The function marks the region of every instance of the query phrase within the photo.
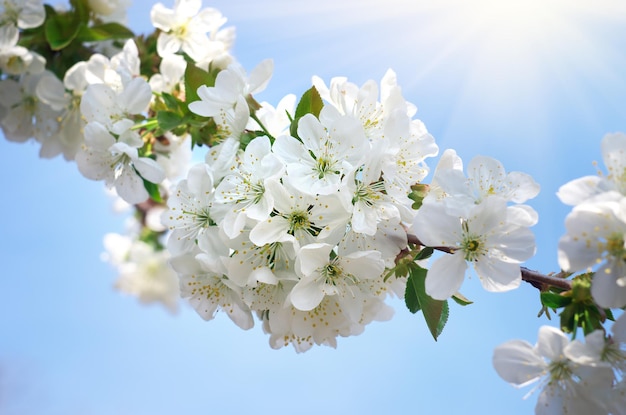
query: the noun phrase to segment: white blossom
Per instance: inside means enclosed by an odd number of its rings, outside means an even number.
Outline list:
[[[240,287],[230,281],[225,275],[225,269],[219,266],[219,263],[211,261],[204,261],[201,254],[197,257],[187,254],[170,259],[170,263],[179,275],[181,295],[184,298],[188,298],[190,303],[201,317],[206,320],[212,320],[218,310],[224,311],[232,321],[241,328],[246,330],[252,328],[254,323],[250,309],[242,300]]]
[[[160,183],[164,178],[163,170],[155,161],[147,157],[140,157],[137,148],[142,146],[143,142],[135,132],[127,130],[117,139],[109,132],[105,126],[97,122],[90,122],[85,128],[85,143],[76,155],[76,162],[80,172],[86,177],[92,180],[104,180],[107,187],[115,187],[117,194],[126,201],[132,204],[144,202],[149,196],[142,179],[155,183]]]
[[[573,272],[595,268],[591,290],[594,299],[601,307],[623,307],[626,303],[626,265],[624,261],[626,257],[626,200],[618,193],[614,191],[604,193],[574,207],[565,219],[566,233],[560,240],[558,255],[559,264],[564,271]]]
[[[137,240],[133,240],[129,237],[111,233],[104,236],[104,244],[107,251],[106,257],[110,263],[116,267],[119,275],[114,287],[123,292],[136,297],[143,303],[161,302],[171,313],[177,312],[180,295],[179,290],[179,283],[177,275],[168,265],[170,254],[165,250],[158,250],[144,242]]]
[[[565,413],[574,415],[607,414],[607,396],[612,387],[613,375],[611,368],[606,366],[583,365],[575,362],[568,357],[576,355],[564,333],[554,327],[542,326],[539,331],[537,343],[534,347],[526,341],[514,340],[505,343],[495,348],[493,356],[493,365],[499,375],[506,381],[520,387],[542,380],[539,386],[543,388],[535,408],[535,413],[539,415],[549,415]]]
[[[601,149],[604,162],[608,172],[607,176],[585,176],[571,181],[560,187],[557,195],[562,202],[568,205],[576,205],[592,197],[611,190],[617,191],[626,196],[626,134],[622,133],[612,133],[604,136],[601,142]]]
[[[444,300],[456,293],[463,282],[468,263],[472,264],[484,288],[489,291],[497,292],[509,290],[517,287],[521,281],[520,263],[530,258],[535,252],[534,236],[528,228],[515,225],[507,222],[506,213],[506,203],[502,198],[492,197],[473,207],[466,218],[450,214],[435,203],[425,204],[419,209],[412,228],[420,241],[428,246],[443,246],[452,248],[453,252],[435,259],[429,269],[426,278],[426,291],[432,298]]]
[[[162,3],[158,3],[153,6],[150,14],[152,23],[154,27],[161,30],[157,39],[157,52],[161,57],[176,53],[181,50],[188,55],[195,61],[203,60],[209,51],[217,49],[216,54],[222,49],[223,45],[209,38],[206,33],[216,31],[227,21],[218,10],[211,8],[205,8],[201,10],[202,2],[198,0],[176,0],[173,9],[166,8]]]

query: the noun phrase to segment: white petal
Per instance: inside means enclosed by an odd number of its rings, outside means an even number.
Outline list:
[[[437,203],[424,203],[417,212],[412,228],[414,234],[418,237],[420,241],[429,246],[456,246],[462,239],[462,230],[459,218],[448,214],[441,204]]]
[[[623,287],[618,284],[618,279],[626,274],[626,268],[621,258],[608,262],[597,270],[592,279],[591,293],[594,300],[599,306],[606,308],[620,308],[626,306],[626,287]]]
[[[168,32],[171,28],[172,23],[175,21],[175,14],[173,10],[167,8],[161,3],[156,3],[152,8],[150,13],[151,21],[154,27],[163,31]]]
[[[491,292],[504,292],[518,287],[521,282],[521,274],[519,264],[504,262],[494,258],[481,258],[475,264],[475,269],[477,274],[484,289]]]
[[[316,275],[316,271],[328,264],[330,251],[332,250],[333,246],[329,244],[315,243],[304,246],[301,248],[298,254],[296,267],[296,271],[300,273],[301,276],[311,276]]]
[[[313,309],[319,305],[324,298],[324,294],[320,286],[320,284],[312,279],[302,279],[294,286],[290,294],[290,299],[293,306],[298,309],[304,311],[308,311]]]
[[[161,31],[157,39],[157,51],[159,55],[163,57],[177,53],[181,49],[182,44],[181,40],[177,37]]]
[[[464,280],[465,272],[467,268],[467,264],[461,251],[457,253],[443,256],[435,260],[428,271],[425,282],[426,293],[435,300],[446,300],[458,291]]]
[[[612,334],[615,341],[623,343],[626,343],[626,313],[623,313],[615,322],[612,326],[611,329]]]
[[[542,326],[539,330],[537,344],[537,350],[540,355],[554,361],[563,359],[563,351],[569,342],[568,337],[560,330],[554,327],[548,326]]]
[[[286,235],[289,228],[289,222],[285,218],[278,216],[268,218],[266,221],[258,223],[250,232],[249,238],[255,245],[260,246],[270,243],[276,242]]]
[[[122,108],[129,114],[139,114],[146,110],[152,98],[152,91],[148,82],[138,76],[125,85],[124,91],[120,94],[117,100]]]
[[[163,169],[156,161],[146,157],[141,157],[133,160],[133,165],[135,168],[143,178],[150,182],[157,184],[161,183],[165,178],[165,173]]]
[[[606,344],[603,330],[596,330],[585,337],[585,341],[584,343],[578,340],[574,340],[565,347],[564,353],[567,358],[577,363],[585,365],[597,364],[601,362],[604,349]]]
[[[144,186],[143,181],[129,166],[125,166],[121,174],[115,181],[115,187],[119,196],[127,202],[131,204],[137,204],[145,201],[150,197]]]
[[[531,344],[522,340],[512,340],[496,347],[493,354],[493,365],[498,375],[508,382],[513,384],[518,387],[522,387],[539,379],[544,373],[547,367],[545,361],[537,353]]]
[[[267,58],[258,65],[250,72],[248,80],[250,90],[249,93],[254,94],[263,91],[266,87],[269,82],[273,72],[274,67],[273,60]]]
[[[568,205],[575,205],[579,204],[585,200],[598,193],[598,186],[602,179],[598,176],[585,176],[569,182],[559,188],[557,195],[561,202]]]
[[[108,131],[105,126],[97,122],[90,122],[85,126],[84,131],[85,144],[89,147],[103,151],[108,150],[111,146],[115,144],[116,140]]]

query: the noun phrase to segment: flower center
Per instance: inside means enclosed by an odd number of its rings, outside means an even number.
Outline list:
[[[342,276],[343,270],[333,261],[324,266],[321,272],[321,274],[327,284],[336,285],[338,278]]]
[[[464,253],[464,257],[466,261],[476,261],[488,251],[485,245],[484,237],[475,234],[469,231],[467,220],[461,224],[464,231],[462,240],[460,244],[460,248]]]
[[[616,233],[608,237],[605,246],[606,250],[612,257],[617,258],[621,258],[626,260],[626,254],[625,243],[623,235]]]
[[[382,197],[382,194],[385,190],[384,182],[380,181],[366,185],[360,181],[358,184],[355,193],[352,200],[352,205],[360,201],[366,204],[366,206],[371,207],[377,203]]]
[[[548,367],[549,375],[550,376],[549,383],[557,382],[561,382],[571,380],[573,375],[572,370],[567,360],[558,360],[550,363]]]
[[[288,218],[289,224],[289,230],[292,235],[299,230],[305,230],[311,227],[310,221],[307,213],[303,211],[294,211],[289,214]]]

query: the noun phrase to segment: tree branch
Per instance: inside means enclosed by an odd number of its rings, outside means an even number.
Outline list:
[[[520,267],[522,280],[526,281],[538,289],[542,291],[546,290],[550,286],[560,288],[566,290],[571,290],[572,285],[570,280],[565,279],[568,274],[561,272],[554,275],[546,275],[533,270],[531,270],[525,267]],[[416,245],[425,246],[415,235],[407,234],[408,243]],[[453,247],[438,246],[436,247],[430,247],[435,250],[451,254],[457,249]]]

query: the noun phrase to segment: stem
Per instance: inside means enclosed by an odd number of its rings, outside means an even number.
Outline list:
[[[130,129],[133,130],[137,130],[142,129],[151,130],[157,127],[158,127],[158,120],[156,119],[151,119],[146,122],[132,126]]]
[[[254,120],[255,120],[262,130],[268,137],[272,143],[276,140],[275,139],[269,132],[260,120],[256,115],[256,113],[253,113],[249,116]]]
[[[553,275],[546,275],[533,270],[531,270],[525,267],[520,267],[522,280],[524,280],[540,290],[545,290],[547,285],[567,290],[571,290],[572,284],[570,280],[564,279],[569,275],[563,272]],[[425,246],[415,235],[407,234],[407,239],[409,244]],[[457,248],[441,246],[439,247],[430,247],[436,250],[450,254],[454,252]]]

